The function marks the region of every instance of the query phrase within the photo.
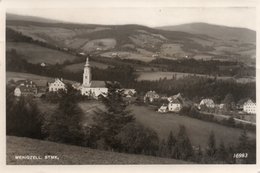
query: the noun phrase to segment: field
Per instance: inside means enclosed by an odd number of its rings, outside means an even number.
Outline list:
[[[12,72],[6,72],[6,83],[11,80],[17,81],[20,80],[24,80],[26,79],[31,80],[37,84],[39,86],[46,86],[47,82],[52,80],[55,78],[48,77],[37,75],[32,74],[28,73]],[[73,83],[73,81],[68,80],[64,80],[64,81],[69,83]]]
[[[156,112],[156,111],[146,107],[142,106],[131,106],[131,110],[132,110],[135,116],[136,120],[151,128],[157,132],[160,137],[166,139],[171,129],[175,136],[178,132],[180,125],[184,125],[186,128],[188,134],[191,141],[192,145],[197,146],[199,145],[204,148],[207,146],[208,138],[211,131],[214,131],[217,143],[218,145],[221,139],[226,144],[232,143],[236,144],[241,133],[241,129],[232,128],[224,126],[214,123],[207,122],[176,114],[172,113],[168,113],[164,114]],[[251,139],[256,139],[256,134],[252,133],[247,133]]]
[[[43,47],[33,44],[17,42],[7,42],[6,46],[6,50],[16,49],[17,53],[22,55],[28,62],[33,63],[35,64],[44,62],[48,64],[53,64],[60,63],[60,64],[67,60],[71,61],[76,59],[77,57],[60,51],[47,48]]]
[[[174,75],[176,79],[182,78],[190,75],[192,76],[194,75],[198,76],[202,76],[207,77],[214,78],[214,76],[212,76],[200,74],[183,73],[179,72],[163,72],[159,71],[155,72],[151,72],[139,71],[138,73],[137,71],[138,78],[136,79],[140,81],[143,80],[147,80],[152,81],[166,78],[167,79],[172,79]],[[238,83],[242,83],[255,82],[255,78],[254,77],[250,77],[236,78],[225,76],[219,76],[221,77],[217,77],[217,79],[226,80],[233,79],[237,81]]]
[[[128,154],[104,151],[70,145],[61,144],[52,142],[32,139],[28,138],[9,136],[7,136],[6,151],[6,163],[9,165],[62,165],[71,165],[75,164],[79,165],[88,164],[189,164],[187,162],[171,159],[160,158],[148,156]],[[15,156],[19,156],[24,156],[28,155],[33,156],[39,156],[43,159],[32,160],[22,159],[24,160],[15,159]],[[60,159],[44,159],[45,155],[53,155],[58,157]]]
[[[84,69],[85,61],[84,63],[80,63],[69,65],[65,67],[64,66],[64,70],[66,70],[72,72],[80,72],[82,71],[83,73],[83,67]],[[111,68],[112,66],[113,65],[109,65],[102,63],[91,61],[90,64],[92,67],[100,68],[101,69],[105,69],[110,66]]]

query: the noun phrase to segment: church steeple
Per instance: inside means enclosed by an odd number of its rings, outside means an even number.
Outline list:
[[[89,59],[87,56],[86,61],[86,62],[84,66],[83,81],[83,85],[89,87],[90,87],[91,83],[91,68],[89,63]]]

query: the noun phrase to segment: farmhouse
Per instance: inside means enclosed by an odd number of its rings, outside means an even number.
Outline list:
[[[201,108],[201,106],[206,106],[208,108],[214,108],[215,106],[214,101],[211,99],[205,99],[201,100],[201,101],[199,105],[199,108]]]
[[[174,112],[179,112],[183,106],[185,100],[181,95],[179,92],[178,94],[168,97],[167,99],[169,102],[168,107],[169,111]]]
[[[154,91],[149,91],[145,94],[144,98],[144,102],[146,102],[148,98],[149,102],[153,102],[154,100],[159,99],[159,95]]]
[[[37,94],[37,87],[35,83],[31,81],[27,80],[21,80],[23,81],[18,81],[19,85],[15,88],[14,93],[14,95],[18,97],[23,96],[33,96]]]
[[[243,107],[243,111],[250,114],[256,114],[256,103],[255,103],[250,99],[244,103]]]
[[[49,91],[52,92],[56,92],[60,90],[66,90],[66,87],[65,82],[64,84],[62,77],[61,79],[55,78],[54,81],[48,82]]]
[[[108,90],[104,81],[100,81],[92,80],[91,69],[91,67],[89,63],[89,59],[87,57],[86,62],[86,63],[84,67],[83,80],[82,86],[80,87],[81,93],[82,95],[86,96],[90,96],[97,99],[100,95],[106,96],[105,95],[107,94]]]
[[[136,94],[136,90],[134,89],[124,89],[124,96],[127,97],[132,97]]]
[[[168,106],[164,104],[158,109],[158,112],[163,113],[169,112],[168,111]]]

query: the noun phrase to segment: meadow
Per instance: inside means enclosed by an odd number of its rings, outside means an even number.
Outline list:
[[[35,64],[42,63],[42,62],[53,65],[57,63],[61,64],[66,61],[66,60],[71,61],[75,60],[77,57],[70,54],[65,53],[60,51],[47,48],[39,46],[35,44],[26,43],[20,42],[7,42],[6,46],[6,50],[8,50],[15,49],[18,54],[22,55],[24,59],[25,59],[29,62]]]
[[[7,165],[68,165],[99,164],[187,164],[188,162],[183,161],[179,160],[162,158],[141,155],[127,154],[105,151],[92,149],[84,147],[63,144],[52,142],[20,137],[7,136],[6,151],[6,161]],[[42,159],[38,160],[25,160],[15,159],[15,156],[19,155],[25,156],[28,155],[40,156]],[[47,159],[43,158],[47,155],[53,155],[58,157],[60,159],[53,159],[55,160]]]
[[[190,139],[193,146],[199,146],[199,145],[203,148],[207,147],[208,138],[211,131],[213,131],[215,134],[217,144],[218,146],[221,140],[227,145],[230,144],[236,144],[241,133],[240,129],[228,127],[214,123],[204,121],[192,118],[185,116],[181,116],[177,114],[173,113],[164,113],[164,114],[157,112],[153,109],[148,107],[131,105],[130,108],[135,116],[136,120],[140,122],[146,126],[151,128],[156,131],[161,139],[167,139],[167,138],[171,130],[176,136],[178,132],[180,124],[186,126],[187,133]],[[248,134],[251,139],[256,139],[256,133],[249,132]]]

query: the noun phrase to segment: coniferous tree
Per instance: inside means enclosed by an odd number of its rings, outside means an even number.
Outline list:
[[[62,97],[59,102],[58,109],[54,111],[52,115],[51,115],[47,118],[43,128],[45,131],[46,135],[48,135],[48,139],[53,141],[72,144],[77,145],[84,145],[84,132],[82,124],[83,117],[83,113],[81,109],[78,107],[76,97],[76,91],[71,87],[73,86],[68,85],[67,90],[62,92]]]
[[[176,144],[174,148],[173,154],[173,158],[184,160],[188,160],[192,158],[193,154],[193,149],[190,141],[187,135],[185,126],[181,125],[180,128],[179,132],[176,139]]]
[[[167,145],[168,151],[170,156],[172,156],[173,150],[175,146],[176,142],[176,140],[174,136],[173,135],[172,131],[170,131],[167,141]]]
[[[223,141],[222,142],[221,140],[220,145],[217,151],[217,159],[223,163],[226,163],[227,158],[228,160],[228,155],[225,145]]]
[[[217,150],[216,147],[215,135],[213,131],[211,131],[208,141],[207,154],[209,157],[214,158]]]
[[[100,139],[103,141],[105,146],[111,149],[121,150],[120,149],[120,141],[116,140],[116,136],[120,131],[127,123],[135,121],[133,116],[129,110],[127,110],[127,104],[123,99],[124,90],[122,89],[121,88],[120,84],[116,82],[111,82],[113,83],[106,83],[108,90],[108,91],[107,95],[102,97],[102,101],[105,106],[105,110],[100,110],[96,112],[96,116],[94,117],[94,121],[93,130],[95,130]]]

